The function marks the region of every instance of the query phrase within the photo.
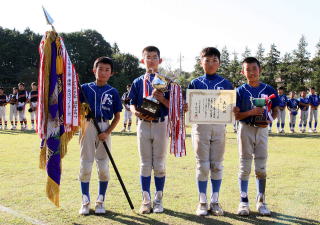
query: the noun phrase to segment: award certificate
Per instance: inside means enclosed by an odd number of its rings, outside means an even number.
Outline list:
[[[233,109],[236,105],[236,90],[214,90],[192,89],[187,89],[187,96],[188,110],[186,119],[187,123],[192,124],[219,124],[234,123],[234,116]]]

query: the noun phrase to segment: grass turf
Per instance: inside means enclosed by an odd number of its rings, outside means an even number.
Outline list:
[[[220,194],[220,201],[226,215],[222,217],[215,217],[211,215],[206,217],[196,217],[195,212],[198,199],[195,178],[195,157],[191,145],[190,134],[187,138],[187,157],[176,158],[168,153],[167,160],[167,175],[164,196],[164,204],[165,210],[163,214],[140,215],[136,213],[139,209],[141,200],[141,194],[139,182],[139,158],[137,148],[135,132],[129,133],[119,133],[123,125],[119,124],[112,136],[112,150],[113,156],[135,207],[135,211],[131,211],[110,163],[111,179],[108,187],[106,201],[107,214],[100,216],[95,215],[93,211],[87,216],[77,215],[81,202],[80,186],[78,181],[79,163],[79,151],[78,136],[74,137],[69,144],[68,153],[62,163],[63,172],[61,181],[60,208],[56,208],[45,196],[46,173],[38,168],[40,142],[38,136],[32,131],[20,131],[0,130],[0,178],[1,182],[0,195],[0,205],[10,208],[21,214],[49,224],[173,224],[306,224],[320,224],[320,196],[319,192],[320,182],[319,166],[320,158],[320,141],[319,134],[271,134],[269,138],[269,156],[267,168],[268,173],[266,197],[268,205],[272,212],[272,217],[261,217],[256,213],[254,201],[256,192],[254,175],[252,172],[249,184],[249,197],[252,214],[248,217],[240,217],[235,214],[239,201],[239,192],[237,179],[238,167],[238,159],[236,135],[232,132],[232,128],[229,124],[228,128],[224,168],[224,176]],[[0,224],[32,224],[22,218],[0,211]],[[97,174],[94,166],[90,187],[92,203],[90,208],[93,208],[98,189]],[[154,182],[152,181],[152,192],[154,192]],[[208,187],[208,198],[211,192]],[[133,132],[137,128],[133,125]]]

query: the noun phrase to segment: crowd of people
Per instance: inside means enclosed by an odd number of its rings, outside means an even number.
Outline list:
[[[18,123],[20,123],[20,130],[28,130],[28,123],[26,117],[26,108],[29,103],[28,111],[31,115],[31,125],[30,129],[33,130],[35,129],[35,120],[37,112],[38,88],[36,82],[32,82],[31,86],[31,90],[29,93],[25,88],[25,83],[20,82],[17,87],[12,87],[12,93],[7,96],[4,92],[4,88],[0,86],[0,130],[3,129],[5,130],[9,128],[8,125],[8,121],[6,115],[6,106],[9,105],[10,109],[9,114],[9,120],[11,124],[10,130],[16,130],[18,126]]]
[[[280,100],[279,111],[279,115],[276,121],[277,133],[285,133],[285,123],[287,116],[289,120],[289,133],[295,133],[296,123],[297,117],[299,116],[299,122],[298,126],[301,133],[305,133],[307,130],[307,126],[309,127],[308,132],[311,133],[317,133],[318,115],[318,107],[320,103],[320,97],[316,92],[314,87],[310,87],[307,94],[307,90],[303,90],[298,93],[294,91],[289,92],[289,98],[285,93],[284,87],[278,87],[278,93]],[[272,133],[272,128],[273,122],[269,122],[268,129],[269,133]],[[234,126],[234,131],[236,134],[238,127],[238,121],[235,121]]]

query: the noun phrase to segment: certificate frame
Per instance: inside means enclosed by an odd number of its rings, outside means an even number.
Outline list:
[[[236,105],[236,90],[214,90],[192,89],[187,89],[187,95],[188,111],[186,117],[186,122],[189,124],[222,124],[233,123],[235,120],[233,112],[233,109]]]

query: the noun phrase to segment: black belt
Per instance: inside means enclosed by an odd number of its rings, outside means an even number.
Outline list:
[[[145,122],[152,123],[164,122],[165,120],[165,118],[159,118],[155,120],[150,120],[152,121],[138,118],[141,120]]]

